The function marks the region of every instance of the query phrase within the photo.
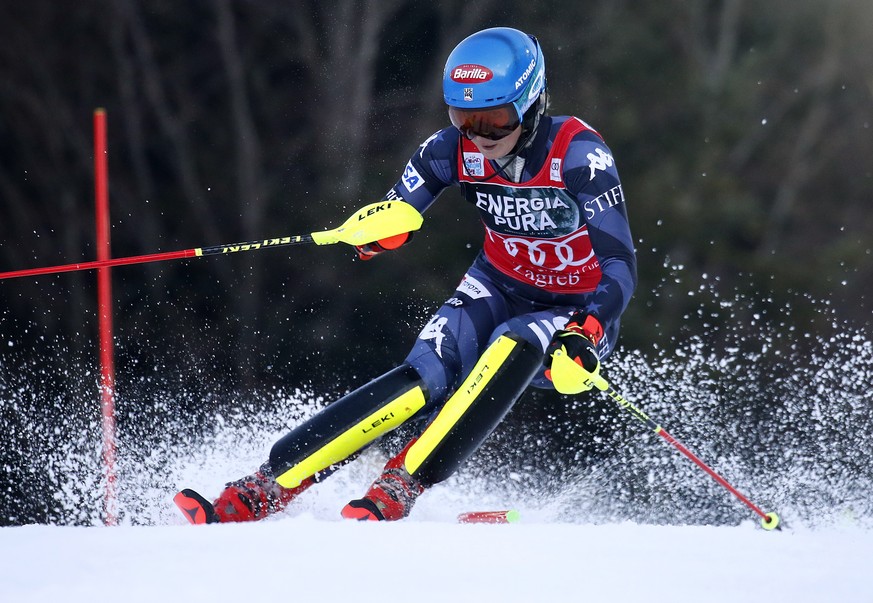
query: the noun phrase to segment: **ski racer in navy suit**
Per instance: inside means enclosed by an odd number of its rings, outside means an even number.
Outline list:
[[[447,187],[458,186],[465,200],[477,209],[485,230],[483,247],[451,296],[425,325],[403,364],[341,398],[276,442],[265,464],[255,474],[230,483],[213,504],[189,489],[178,494],[175,500],[193,523],[254,520],[282,509],[302,491],[320,481],[375,440],[409,420],[421,420],[416,436],[394,457],[363,497],[352,501],[341,510],[346,519],[397,520],[407,516],[420,493],[449,476],[482,444],[530,384],[573,395],[591,388],[591,380],[617,343],[621,317],[636,287],[636,261],[623,190],[612,154],[599,133],[579,118],[548,115],[544,56],[537,39],[514,28],[492,28],[475,33],[461,42],[448,57],[442,85],[452,125],[431,135],[414,153],[385,200],[407,202],[423,214]],[[362,260],[402,246],[412,235],[403,235],[357,247]],[[556,354],[565,354],[576,362],[566,364],[551,363]]]

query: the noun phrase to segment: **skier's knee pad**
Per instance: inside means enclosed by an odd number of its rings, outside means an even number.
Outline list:
[[[506,333],[493,342],[482,355],[474,368],[407,453],[404,467],[425,486],[439,482],[450,476],[488,437],[516,402],[541,366],[543,355],[541,349],[512,333]]]
[[[296,487],[305,479],[346,459],[381,436],[396,428],[416,414],[425,404],[428,397],[424,384],[415,369],[404,364],[341,398],[281,438],[271,449],[269,463],[277,482],[287,488]]]

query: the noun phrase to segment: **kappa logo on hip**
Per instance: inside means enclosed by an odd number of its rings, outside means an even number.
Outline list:
[[[419,337],[422,341],[434,340],[435,350],[438,356],[442,358],[442,343],[445,336],[443,330],[448,321],[448,318],[435,315],[424,328]]]

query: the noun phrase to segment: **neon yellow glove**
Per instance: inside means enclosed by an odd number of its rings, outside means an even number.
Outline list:
[[[596,386],[601,389],[600,384],[605,381],[599,376],[600,366],[599,356],[596,350],[596,344],[602,336],[603,330],[598,320],[593,315],[583,315],[576,313],[570,320],[564,329],[556,332],[546,352],[546,365],[549,367],[545,374],[560,394],[576,394],[587,391]]]

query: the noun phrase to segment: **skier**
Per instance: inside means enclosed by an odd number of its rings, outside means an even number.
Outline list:
[[[340,512],[344,518],[364,520],[400,520],[408,515],[419,494],[451,475],[486,439],[529,385],[572,395],[587,390],[616,343],[621,316],[636,286],[636,262],[623,192],[611,151],[593,128],[576,117],[548,115],[545,61],[537,39],[516,29],[499,27],[484,30],[463,39],[448,57],[443,77],[444,96],[452,126],[438,131],[419,146],[384,201],[407,203],[423,213],[447,187],[455,185],[478,211],[485,230],[484,246],[452,295],[423,328],[403,364],[336,401],[278,441],[257,473],[227,484],[213,504],[192,490],[182,490],[174,500],[193,524],[257,520],[285,508],[290,501],[385,434],[412,420],[417,435],[392,459],[362,498],[350,501]],[[356,247],[361,260],[404,245],[412,235],[404,233]]]

